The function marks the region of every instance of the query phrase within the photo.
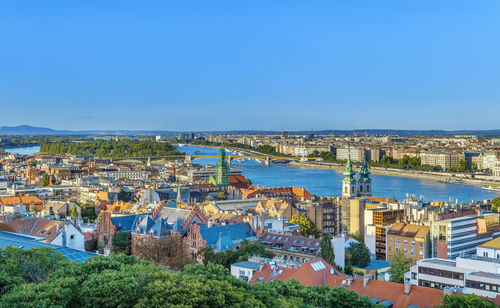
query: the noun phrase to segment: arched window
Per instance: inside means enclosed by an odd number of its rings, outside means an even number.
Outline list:
[[[360,185],[360,192],[363,192],[363,187],[364,186]]]
[[[346,185],[344,191],[346,193],[348,193],[348,188]]]

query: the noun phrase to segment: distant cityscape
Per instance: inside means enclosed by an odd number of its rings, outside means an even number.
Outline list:
[[[457,203],[452,200],[424,200],[408,192],[405,199],[398,200],[389,195],[374,195],[372,173],[418,178],[424,181],[439,181],[447,185],[478,185],[488,191],[500,193],[500,138],[471,135],[439,136],[422,136],[374,135],[296,134],[282,132],[278,134],[187,133],[114,136],[26,136],[1,136],[0,165],[0,240],[2,249],[12,246],[28,249],[34,247],[52,247],[68,258],[77,262],[121,252],[175,269],[193,262],[219,264],[228,268],[234,277],[252,285],[264,281],[294,279],[305,285],[337,287],[341,286],[379,302],[392,303],[396,307],[411,304],[423,307],[438,305],[445,294],[474,294],[498,303],[500,289],[500,228],[499,197],[483,200]],[[238,167],[245,160],[272,170],[276,166],[339,170],[342,174],[341,191],[332,190],[329,196],[315,196],[305,187],[275,186],[259,186]],[[153,257],[171,252],[181,260]],[[228,254],[249,251],[244,257],[229,258]],[[37,150],[25,155],[14,152],[24,148]]]

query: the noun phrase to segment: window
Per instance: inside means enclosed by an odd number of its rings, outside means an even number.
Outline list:
[[[419,244],[420,249],[421,248],[423,248],[423,243],[421,241]]]
[[[411,243],[411,247],[415,247],[416,244],[415,241],[412,241]]]
[[[245,271],[244,270],[240,270],[239,273],[240,276],[245,276]]]
[[[71,236],[70,234],[70,238],[72,241],[75,237],[75,236],[73,233]]]
[[[392,252],[392,246],[389,246],[389,252]]]
[[[421,251],[419,251],[419,256],[422,257],[423,257],[423,252]]]
[[[396,245],[400,245],[400,239],[397,239],[396,243],[398,244]]]
[[[408,241],[406,240],[404,240],[404,245],[408,245]]]
[[[414,254],[414,250],[411,250],[410,253],[411,256],[415,255]]]
[[[389,238],[389,242],[392,243],[393,241],[393,239],[391,238]]]
[[[407,249],[404,249],[404,253],[405,255],[409,252],[408,251]]]

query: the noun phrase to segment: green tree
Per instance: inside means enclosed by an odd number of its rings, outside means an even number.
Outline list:
[[[335,266],[335,256],[333,248],[331,244],[331,237],[329,234],[325,234],[322,239],[320,246],[320,252],[319,256],[323,258],[326,262],[333,266]]]
[[[113,248],[113,252],[118,253],[124,253],[128,255],[131,253],[131,233],[129,232],[119,232],[113,237],[112,242]]]
[[[298,224],[300,227],[299,231],[303,236],[308,237],[311,235],[318,237],[321,235],[321,230],[317,229],[313,222],[306,217],[301,215],[293,215],[290,221],[290,223]]]
[[[42,177],[42,182],[41,180],[42,186],[44,186],[45,187],[50,185],[50,176],[46,173],[44,173]]]
[[[348,249],[348,251],[352,257],[352,265],[359,267],[363,267],[367,266],[370,262],[370,254],[369,250],[366,245],[362,242],[358,242],[360,243],[352,243]]]
[[[467,294],[461,295],[455,294],[447,295],[449,294],[443,296],[441,305],[437,307],[444,308],[454,308],[458,307],[465,308],[492,308],[497,307],[493,302],[473,294]]]
[[[393,255],[392,260],[392,264],[390,269],[391,279],[389,279],[393,282],[402,283],[404,282],[404,273],[408,272],[413,262],[411,258],[407,258],[402,251],[400,251]]]
[[[491,211],[497,212],[499,211],[500,203],[500,197],[497,197],[493,199],[491,203]]]
[[[119,193],[118,196],[118,200],[124,202],[125,202],[129,201],[127,193],[120,187]]]
[[[73,205],[71,209],[69,214],[70,214],[71,217],[75,218],[79,217],[78,216],[77,210],[75,205]]]

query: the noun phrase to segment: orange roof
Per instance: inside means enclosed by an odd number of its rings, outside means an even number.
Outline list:
[[[62,230],[63,226],[68,224],[68,222],[65,222],[40,218],[31,218],[33,219],[16,220],[5,223],[12,227],[16,233],[38,237],[44,238],[46,240],[44,242],[50,243],[59,235]]]
[[[272,270],[270,265],[266,265],[259,271],[255,273],[250,282],[252,284],[261,281],[270,281],[276,279],[286,281],[293,279],[306,286],[329,286],[333,288],[342,286],[352,290],[359,294],[378,299],[382,301],[390,300],[394,303],[394,307],[406,307],[409,305],[417,305],[421,307],[433,307],[439,305],[443,295],[443,291],[437,289],[415,286],[411,286],[411,290],[409,294],[404,294],[404,285],[402,284],[380,280],[370,280],[366,286],[363,286],[363,280],[359,278],[354,278],[351,285],[344,284],[348,277],[339,272],[320,257],[303,264],[297,269],[284,268],[280,267],[276,270]],[[317,270],[311,265],[319,261],[323,262],[324,268]]]

